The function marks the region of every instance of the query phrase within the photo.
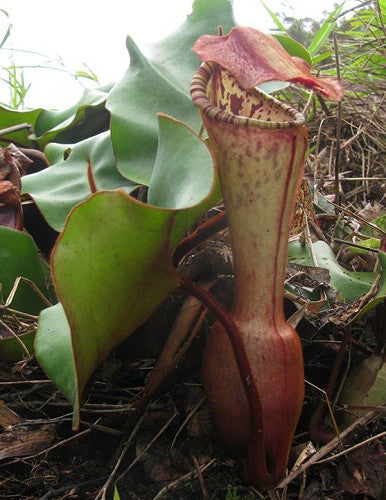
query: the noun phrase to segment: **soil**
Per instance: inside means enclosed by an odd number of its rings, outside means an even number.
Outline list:
[[[0,443],[4,448],[4,437],[8,435],[9,456],[0,461],[0,497],[26,500],[59,498],[78,499],[113,498],[114,491],[110,486],[105,497],[100,496],[103,486],[110,478],[116,487],[121,499],[149,500],[154,498],[192,500],[197,498],[227,500],[267,498],[312,499],[383,499],[386,491],[385,442],[380,437],[366,444],[365,440],[384,431],[386,419],[379,411],[342,439],[342,445],[337,445],[323,459],[358,443],[365,443],[350,453],[324,463],[312,465],[288,484],[284,490],[268,493],[245,485],[240,466],[217,438],[198,375],[200,355],[208,328],[205,324],[173,374],[151,402],[140,419],[133,418],[132,403],[137,401],[155,362],[155,357],[143,357],[160,350],[159,328],[154,328],[160,318],[167,318],[182,303],[184,296],[173,296],[140,332],[110,355],[97,370],[85,394],[79,431],[74,433],[71,428],[71,407],[52,383],[47,380],[33,359],[18,365],[0,364],[0,397],[6,410],[14,412],[19,420],[0,435]],[[322,398],[316,387],[325,387],[337,352],[336,343],[331,343],[331,338],[342,339],[342,334],[336,326],[327,325],[318,336],[319,342],[310,342],[315,327],[302,320],[298,330],[303,342],[307,383],[304,409],[295,438],[290,469],[306,446],[324,447],[308,436],[310,418]],[[140,350],[140,335],[154,331],[141,357],[129,359],[129,354]],[[365,323],[370,338],[375,335],[370,329],[376,327],[379,310]],[[111,473],[122,450],[122,441],[130,439],[117,472]],[[230,286],[225,279],[226,287],[216,291],[220,296]],[[291,314],[292,306],[287,302],[287,313]]]

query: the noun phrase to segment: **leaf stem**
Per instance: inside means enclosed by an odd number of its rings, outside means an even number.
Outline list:
[[[215,315],[227,334],[232,346],[233,351],[244,388],[248,399],[250,419],[250,443],[248,449],[248,456],[247,460],[248,468],[258,470],[263,477],[269,477],[265,455],[264,440],[263,415],[260,397],[247,354],[243,343],[241,334],[231,315],[224,307],[214,296],[192,281],[179,275],[177,277],[181,287],[204,303]]]
[[[201,243],[218,232],[226,228],[228,224],[228,220],[226,212],[224,211],[212,217],[201,225],[193,232],[182,240],[174,251],[173,258],[174,265],[177,265],[188,252]]]

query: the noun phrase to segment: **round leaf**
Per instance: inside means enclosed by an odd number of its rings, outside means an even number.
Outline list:
[[[190,49],[200,34],[216,32],[218,26],[222,25],[224,30],[230,29],[235,23],[230,2],[226,0],[196,0],[193,5],[193,11],[182,26],[171,36],[149,47],[145,57],[131,39],[127,38],[127,45],[130,55],[130,67],[123,79],[112,89],[107,101],[107,107],[111,113],[111,131],[114,150],[117,156],[118,169],[127,178],[138,183],[148,185],[150,180],[157,150],[157,113],[162,112],[182,120],[195,129],[200,128],[200,117],[191,101],[189,93],[191,79],[199,64],[198,59]]]
[[[92,193],[94,187],[98,190],[122,188],[129,192],[136,188],[137,184],[132,183],[120,175],[116,168],[114,155],[109,133],[105,132],[101,134],[72,145],[53,145],[48,147],[47,154],[50,158],[50,148],[53,148],[53,158],[58,161],[49,168],[22,178],[22,191],[32,197],[48,223],[57,231],[61,231],[68,213],[77,204],[87,199]],[[70,153],[68,157],[62,159],[65,152]]]

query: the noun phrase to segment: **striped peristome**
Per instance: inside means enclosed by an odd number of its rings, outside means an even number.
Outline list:
[[[210,118],[221,121],[244,126],[258,127],[264,129],[282,129],[302,126],[305,122],[304,116],[297,110],[283,103],[262,91],[256,88],[246,91],[241,89],[227,70],[212,62],[203,62],[193,77],[190,91],[193,102],[198,108]],[[234,101],[243,103],[243,114],[233,113],[228,104],[232,102],[232,97]],[[214,78],[218,78],[217,92],[212,92],[208,89],[214,85],[209,85]],[[280,119],[269,118],[270,114],[276,115]],[[265,119],[259,109],[263,108]],[[221,100],[219,94],[223,94]]]

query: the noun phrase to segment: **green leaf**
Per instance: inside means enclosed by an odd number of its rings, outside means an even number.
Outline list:
[[[327,51],[317,56],[313,57],[312,63],[314,67],[315,66],[325,60],[334,55],[334,51]]]
[[[26,349],[31,357],[34,353],[34,348],[35,330],[20,334],[17,339],[13,337],[3,338],[0,339],[0,360],[14,363],[19,361],[23,359],[26,355]],[[25,347],[23,349],[22,343]]]
[[[376,230],[364,224],[361,229],[361,233],[370,236],[368,239],[360,240],[360,245],[367,248],[372,249],[379,249],[381,244],[380,237],[380,233]],[[373,225],[378,227],[384,232],[386,232],[386,214],[373,220],[372,223]],[[367,252],[365,249],[361,249],[357,247],[350,246],[350,251],[360,254],[366,254]]]
[[[376,226],[386,233],[386,214],[379,217],[378,217],[372,221],[372,224]],[[372,228],[368,226],[364,225],[363,229],[362,227],[362,232],[370,236],[379,236],[379,232]]]
[[[65,230],[59,238],[52,259],[53,272],[58,294],[71,326],[72,344],[74,352],[76,379],[66,380],[66,386],[72,386],[71,391],[80,394],[92,372],[109,351],[136,329],[161,303],[177,283],[169,255],[169,243],[168,238],[173,222],[174,214],[166,210],[159,210],[139,202],[122,192],[104,192],[97,194],[74,209],[67,222]],[[58,370],[49,376],[59,385]],[[56,357],[56,353],[51,351],[46,356]],[[43,332],[39,326],[38,337]],[[46,362],[38,355],[39,362]]]
[[[341,12],[344,6],[344,2],[339,4],[327,18],[316,34],[313,40],[308,48],[309,53],[312,55],[317,54],[328,38],[332,31],[335,27],[337,22],[337,17]]]
[[[123,175],[132,181],[148,185],[152,172],[157,149],[157,112],[165,113],[185,122],[196,131],[200,125],[200,117],[190,98],[189,92],[191,79],[201,61],[190,49],[198,37],[204,33],[216,34],[219,24],[223,27],[224,32],[228,32],[235,23],[230,2],[226,0],[196,0],[193,5],[193,10],[185,22],[174,34],[162,41],[150,46],[145,57],[131,39],[127,38],[127,45],[130,55],[130,68],[122,80],[112,90],[107,101],[107,107],[111,113],[111,131],[114,150],[117,156],[118,168]]]
[[[38,117],[43,110],[41,109],[37,109],[30,111],[16,111],[0,106],[0,130],[4,129],[25,123],[34,127]],[[7,146],[11,142],[20,147],[25,147],[30,148],[35,147],[33,142],[29,137],[30,134],[28,128],[24,128],[26,129],[0,136],[0,142],[3,146]]]
[[[138,186],[121,176],[117,170],[109,133],[105,132],[99,135],[90,138],[73,145],[59,145],[55,144],[48,146],[46,152],[49,159],[56,162],[51,167],[31,175],[23,176],[22,181],[22,192],[29,195],[38,206],[47,222],[57,231],[61,231],[68,213],[77,204],[88,198],[92,193],[89,175],[91,171],[97,190],[111,190],[120,188],[130,192]],[[65,153],[70,155],[64,159]]]
[[[75,405],[77,405],[76,374],[72,348],[71,333],[67,319],[61,303],[55,305],[42,311],[40,315],[38,329],[36,333],[35,346],[35,352],[39,363],[49,378],[56,382],[65,396]]]
[[[40,257],[36,246],[31,237],[25,233],[4,227],[0,227],[0,282],[2,290],[3,299],[6,300],[13,287],[15,280],[19,277],[23,277],[32,281],[47,299],[51,300],[55,300],[53,290],[50,279],[49,267]],[[21,282],[18,287],[10,307],[19,311],[35,315],[39,313],[46,305],[31,288],[26,284]]]
[[[351,251],[358,254],[366,254],[369,252],[364,248],[372,249],[377,249],[377,251],[380,247],[380,240],[376,238],[367,238],[369,239],[361,240],[359,244],[365,248],[353,247],[355,246],[349,246],[350,251]]]
[[[37,143],[41,149],[47,144],[53,141],[64,143],[71,143],[79,141],[108,129],[110,116],[105,107],[105,102],[112,85],[108,85],[97,89],[84,91],[83,95],[79,101],[67,109],[58,111],[54,110],[44,110],[40,108],[30,111],[16,111],[0,106],[0,130],[27,122],[31,126],[34,132],[30,133],[28,129],[15,132],[0,137],[0,142],[5,145],[12,141],[19,146],[36,148]]]
[[[109,114],[105,108],[105,102],[109,91],[112,85],[97,89],[86,89],[79,101],[67,109],[58,111],[54,110],[43,110],[37,118],[35,126],[35,134],[31,136],[31,139],[35,139],[41,148],[52,141],[63,143],[68,143],[77,142],[91,136],[107,130],[109,126]]]
[[[203,146],[204,142],[184,124],[166,115],[158,115],[159,129],[159,144],[154,168],[149,186],[148,197],[149,203],[159,207],[179,209],[194,205],[201,202],[208,195],[214,183],[214,171],[206,166],[211,164],[212,158],[208,148]]]
[[[383,355],[372,354],[367,358],[349,374],[345,382],[342,393],[339,399],[339,403],[357,406],[377,406],[385,403],[386,399],[386,365]],[[362,414],[369,410],[355,410],[344,414],[343,423],[344,427],[351,424]]]
[[[351,302],[363,296],[370,290],[372,282],[373,282],[377,274],[368,272],[358,272],[348,271],[339,264],[334,254],[328,244],[322,241],[313,243],[313,250],[316,256],[317,262],[317,267],[321,267],[327,269],[330,275],[330,284],[336,292],[339,299],[344,301]],[[308,266],[314,266],[310,252],[307,246],[303,245],[296,241],[289,244],[289,258],[290,262]]]
[[[98,363],[116,345],[128,336],[147,319],[177,284],[171,253],[192,222],[220,197],[217,177],[214,172],[212,158],[204,141],[193,133],[186,125],[162,114],[159,118],[159,145],[153,177],[150,184],[149,197],[152,202],[162,206],[145,205],[122,192],[100,192],[74,208],[67,220],[63,233],[59,238],[52,257],[53,274],[58,294],[68,317],[76,375],[68,368],[65,384],[69,393],[79,395],[71,401],[78,400],[87,381]],[[57,358],[58,353],[47,348],[43,355],[37,353],[39,362],[45,367],[46,357]],[[50,377],[61,387],[63,381],[61,373],[56,373],[54,367],[49,373]],[[39,326],[38,341],[45,345],[47,332]],[[62,361],[60,357],[52,366],[61,367]],[[80,410],[75,404],[75,415]]]
[[[78,78],[84,78],[88,79],[95,80],[94,76],[92,75],[88,72],[84,70],[79,70],[75,72],[75,77]]]
[[[289,36],[282,34],[273,34],[273,36],[284,48],[290,55],[304,59],[308,64],[310,66],[312,66],[312,58],[310,52],[301,44]]]
[[[174,247],[187,230],[198,217],[213,205],[221,200],[221,191],[217,175],[214,170],[212,156],[205,142],[188,128],[185,124],[165,115],[159,115],[159,134],[158,149],[154,168],[149,187],[148,196],[149,203],[159,207],[177,210],[172,229],[170,247]]]
[[[378,260],[381,271],[380,274],[380,281],[377,290],[375,294],[357,314],[354,319],[355,319],[365,314],[386,299],[386,253],[381,251],[378,254]]]
[[[263,1],[260,1],[260,2],[271,17],[274,22],[279,29],[280,30],[285,33],[286,33],[287,30],[286,29],[279,19],[277,15],[271,10],[269,8]]]

